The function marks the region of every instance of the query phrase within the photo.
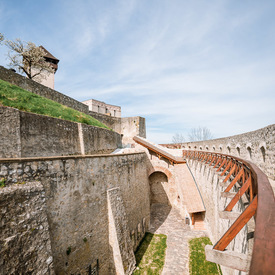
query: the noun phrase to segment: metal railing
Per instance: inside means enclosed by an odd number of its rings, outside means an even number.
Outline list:
[[[223,211],[231,211],[244,194],[250,203],[214,246],[213,249],[223,251],[254,215],[255,221],[254,243],[249,274],[275,274],[273,265],[275,261],[275,202],[273,190],[266,175],[254,164],[248,161],[228,155],[210,152],[183,150],[183,157],[199,161],[216,169],[221,176],[225,176],[223,182],[228,184],[223,192],[229,192],[235,185],[238,191]]]

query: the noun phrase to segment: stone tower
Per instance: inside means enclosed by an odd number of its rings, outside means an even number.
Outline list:
[[[44,57],[47,63],[48,62],[49,62],[54,70],[54,72],[53,73],[49,73],[47,72],[43,73],[41,78],[39,79],[39,83],[52,89],[54,89],[54,76],[58,68],[58,66],[59,60],[55,57],[48,51],[42,46],[40,46],[44,51],[46,53]]]

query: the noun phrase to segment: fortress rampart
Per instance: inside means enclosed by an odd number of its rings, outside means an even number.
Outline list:
[[[110,244],[112,230],[110,226],[110,214],[113,220],[119,220],[119,224],[113,224],[118,241],[118,247],[123,247],[123,251],[127,250],[127,254],[122,254],[123,265],[127,268],[134,268],[135,262],[133,255],[133,251],[138,245],[149,225],[150,211],[148,178],[146,172],[146,157],[144,153],[136,153],[124,155],[104,155],[47,158],[7,159],[0,159],[0,175],[7,179],[7,187],[0,189],[1,221],[2,221],[0,241],[1,247],[1,269],[4,274],[20,273],[34,270],[45,274],[54,267],[56,274],[88,274],[89,267],[94,268],[98,262],[99,274],[114,274],[115,265],[112,255],[117,252]],[[16,257],[15,263],[6,257]]]
[[[206,151],[213,152],[222,153],[234,156],[245,159],[251,161],[261,168],[268,176],[270,179],[275,180],[275,169],[274,165],[275,145],[275,124],[254,131],[245,133],[238,135],[222,138],[210,140],[202,141],[191,142],[187,142],[179,144],[163,144],[163,146],[170,148],[182,148],[188,150]]]
[[[183,219],[192,221],[191,229],[203,225],[203,218],[208,232],[213,242],[217,241],[249,203],[246,198],[257,200],[252,195],[259,194],[259,213],[269,213],[267,218],[270,224],[265,225],[263,215],[258,215],[256,222],[261,223],[259,232],[271,230],[274,226],[273,220],[274,196],[265,196],[272,190],[267,179],[260,193],[250,191],[250,195],[238,198],[233,209],[229,214],[222,211],[232,197],[240,193],[238,175],[229,172],[230,163],[223,162],[221,158],[213,158],[224,172],[219,177],[213,168],[205,165],[205,158],[183,158],[183,148],[191,156],[191,150],[195,150],[194,155],[201,151],[223,153],[250,160],[262,168],[269,177],[274,180],[274,148],[275,124],[253,132],[221,139],[165,146],[172,148],[182,148],[176,150],[163,148],[139,137],[146,137],[145,119],[140,117],[119,118],[92,112],[87,112],[110,127],[113,131],[78,123],[20,111],[10,107],[0,107],[0,183],[1,229],[0,242],[0,268],[5,274],[34,272],[41,274],[131,274],[135,265],[134,252],[149,227],[150,219],[150,204],[161,203],[178,209]],[[50,97],[58,102],[76,109],[81,109],[82,104],[59,93],[45,87],[5,69],[0,66],[0,77],[30,91],[29,83]],[[228,248],[242,257],[248,256],[244,270],[248,270],[253,240],[256,244],[256,250],[261,250],[262,235],[253,238],[253,220],[240,231]],[[226,175],[227,184],[235,183],[232,175],[237,176],[233,192],[226,193],[220,179]],[[244,274],[223,267],[224,274]],[[257,265],[257,270],[261,270],[261,261],[252,260],[252,264]],[[269,197],[267,206],[264,203],[264,196]],[[265,253],[271,259],[275,258],[271,253]],[[243,165],[244,160],[240,159],[238,165]],[[243,270],[236,266],[230,266],[235,269]],[[13,82],[13,78],[17,79],[19,84]],[[265,264],[269,270],[273,266]],[[243,181],[247,175],[243,172]],[[272,243],[268,248],[272,251]]]
[[[30,79],[27,78],[1,66],[0,67],[0,79],[1,79],[15,85],[20,87],[26,90],[36,94],[52,100],[69,107],[82,112],[88,114],[89,112],[88,106],[76,100],[57,91],[47,87]]]
[[[26,112],[23,112],[13,108],[5,107],[0,107],[0,130],[1,134],[0,145],[0,158],[15,158],[26,157],[43,156],[82,155],[92,154],[109,153],[122,146],[121,141],[121,136],[116,132],[101,128],[79,123]]]

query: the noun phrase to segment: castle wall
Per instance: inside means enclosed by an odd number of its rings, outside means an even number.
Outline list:
[[[4,158],[17,157],[52,156],[91,154],[109,153],[121,146],[121,136],[116,132],[101,128],[46,116],[20,111],[16,109],[7,107],[0,107],[0,127],[2,135],[0,142],[0,157]]]
[[[123,144],[129,144],[127,143],[133,144],[134,142],[132,138],[135,136],[139,136],[145,138],[146,138],[146,133],[145,118],[141,117],[137,116],[139,117],[126,117],[121,119],[121,133],[123,136],[122,140]]]
[[[0,266],[1,274],[53,274],[52,253],[50,242],[48,223],[46,212],[45,193],[43,186],[40,182],[32,182],[30,183],[14,185],[4,188],[0,188],[0,218],[1,222],[0,227]]]
[[[122,135],[122,143],[125,145],[129,144],[133,144],[134,142],[132,138],[135,136],[138,136],[146,138],[146,131],[145,118],[141,117],[126,117],[122,118],[114,117],[109,116],[90,111],[89,113],[90,115],[106,125],[118,133]]]
[[[255,131],[249,132],[243,134],[222,138],[210,140],[194,142],[188,142],[177,145],[183,149],[198,150],[222,153],[227,154],[251,161],[261,168],[266,175],[273,180],[275,180],[275,168],[274,164],[275,146],[275,124],[273,124]],[[165,145],[171,148],[178,146],[174,144],[169,144]]]
[[[57,91],[47,87],[41,84],[27,78],[1,66],[0,67],[0,79],[1,79],[24,89],[31,92],[47,98],[69,107],[87,114],[89,113],[88,106],[76,100]]]
[[[106,115],[91,111],[89,111],[89,115],[93,117],[99,121],[103,123],[107,126],[112,129],[116,132],[121,134],[121,118],[119,117],[108,116]]]
[[[209,168],[208,166],[196,161],[190,160],[188,163],[190,169],[199,187],[206,209],[204,221],[209,235],[212,242],[214,244],[220,239],[230,226],[233,224],[234,220],[220,218],[220,214],[225,208],[227,206],[231,199],[221,197],[221,192],[223,192],[225,188],[220,185],[221,179],[213,168]],[[251,232],[254,231],[255,224],[253,218],[252,218],[237,235],[226,249],[233,251],[250,255],[252,254],[253,239],[251,239]],[[245,204],[247,201],[244,195],[232,210],[233,213],[241,213],[245,208]],[[221,266],[224,275],[235,275],[246,274],[246,273]]]
[[[53,268],[57,274],[86,274],[95,267],[98,260],[99,268],[99,274],[115,274],[115,267],[113,259],[113,251],[109,242],[108,195],[108,190],[119,189],[119,195],[116,200],[116,192],[112,194],[112,201],[109,202],[114,218],[118,217],[132,238],[125,241],[123,237],[124,228],[116,238],[125,244],[121,247],[127,246],[136,249],[149,226],[150,213],[149,190],[149,184],[147,174],[143,172],[146,170],[146,156],[143,152],[134,154],[112,155],[105,155],[85,157],[74,157],[10,160],[0,159],[0,177],[6,179],[7,187],[0,188],[0,197],[1,205],[7,206],[2,211],[12,211],[10,217],[14,214],[16,219],[27,215],[37,209],[43,208],[43,203],[46,203],[46,211],[53,258]],[[35,185],[34,181],[41,181],[44,188],[37,192],[37,198],[45,197],[43,201],[38,199],[32,204],[32,196],[28,196],[24,199],[20,196],[13,196],[11,188],[17,192],[23,186],[28,186],[32,189]],[[22,224],[16,222],[12,222],[13,232],[8,228],[9,224],[6,219],[2,219],[0,240],[1,244],[15,235],[20,236]],[[18,250],[17,261],[9,257],[6,262],[0,261],[0,269],[3,270],[7,265],[11,266],[19,272],[29,256]],[[41,216],[33,226],[31,221],[26,220],[26,225],[29,231],[40,225]],[[37,240],[30,235],[28,239],[28,246],[35,250]],[[133,258],[126,259],[127,255],[122,253],[123,263],[127,262],[130,267],[134,266]],[[4,252],[7,256],[14,248],[8,245],[5,251],[1,250],[0,259],[2,260]],[[37,268],[36,274],[49,274]],[[32,254],[34,262],[37,258],[36,254]],[[42,226],[37,232],[43,233]],[[15,202],[10,203],[11,196]],[[24,209],[23,204],[29,207]],[[45,230],[47,225],[42,225]],[[3,226],[8,230],[2,230]]]
[[[104,102],[93,99],[91,99],[89,100],[81,102],[89,106],[89,111],[107,115],[114,117],[121,117],[121,108],[122,107],[109,104],[107,104]]]

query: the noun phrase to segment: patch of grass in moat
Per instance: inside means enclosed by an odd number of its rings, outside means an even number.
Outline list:
[[[153,234],[147,232],[144,238],[138,248],[135,254],[136,259],[137,267],[133,274],[134,275],[141,275],[145,274],[150,275],[156,274],[154,275],[160,274],[163,268],[165,260],[165,253],[167,245],[166,244],[167,236],[162,234]]]
[[[62,119],[86,124],[103,128],[110,129],[104,124],[100,122],[94,118],[88,115],[81,112],[60,104],[56,102],[25,90],[19,87],[2,80],[0,80],[0,105],[11,107],[24,111],[39,114]]]
[[[208,237],[202,237],[200,238],[195,238],[190,240],[189,243],[190,251],[189,266],[190,274],[193,275],[203,275],[207,274],[216,275],[222,274],[220,267],[220,266],[214,263],[206,261],[205,256],[205,246],[209,244],[209,245],[213,245]]]

